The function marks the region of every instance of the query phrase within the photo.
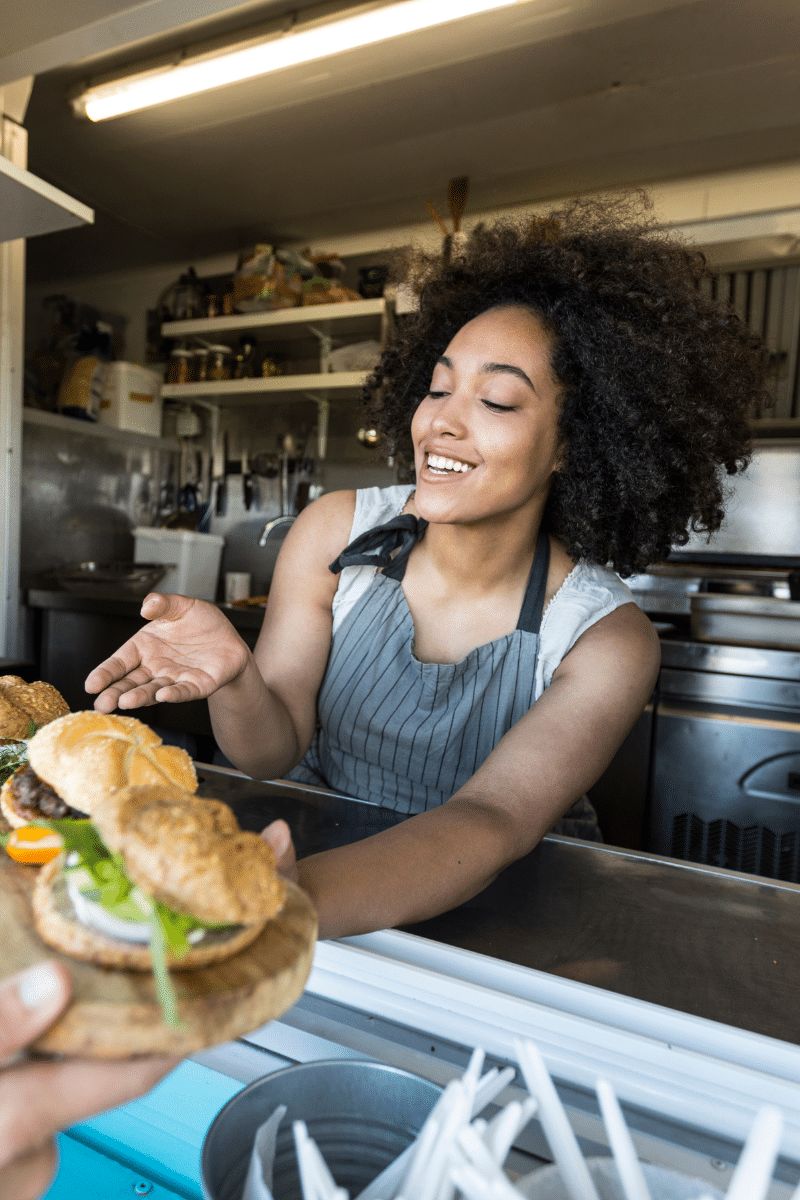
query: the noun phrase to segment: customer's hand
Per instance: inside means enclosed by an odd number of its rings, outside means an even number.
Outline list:
[[[149,622],[108,659],[92,671],[85,682],[86,692],[98,694],[94,704],[96,711],[111,713],[115,708],[130,709],[162,702],[176,703],[205,698],[237,678],[245,668],[250,654],[247,646],[227,619],[214,604],[174,594],[151,593],[144,600],[140,614]]]
[[[96,1113],[116,1107],[151,1089],[156,1082],[176,1066],[179,1059],[160,1057],[107,1061],[72,1059],[35,1062],[19,1053],[51,1025],[70,1000],[69,974],[57,963],[46,961],[0,983],[0,1195],[3,1200],[34,1200],[45,1192],[53,1178],[57,1160],[53,1134]]]

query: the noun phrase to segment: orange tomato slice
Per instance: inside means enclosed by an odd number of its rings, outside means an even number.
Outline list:
[[[63,842],[59,834],[45,828],[34,826],[25,826],[13,830],[6,845],[7,853],[19,863],[42,865],[57,856],[63,848]]]

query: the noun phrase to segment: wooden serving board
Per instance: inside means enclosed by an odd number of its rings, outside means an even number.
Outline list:
[[[56,958],[66,966],[72,979],[73,999],[63,1016],[31,1048],[37,1051],[104,1058],[123,1058],[146,1053],[186,1054],[240,1036],[281,1015],[300,997],[310,970],[317,931],[316,913],[306,894],[288,882],[285,906],[253,943],[234,956],[212,966],[171,972],[182,1025],[176,1028],[164,1024],[152,973],[96,966],[73,958],[47,947],[35,929],[30,900],[38,868],[21,866],[0,850],[0,910],[4,947],[0,961],[0,977],[5,977],[46,958]]]

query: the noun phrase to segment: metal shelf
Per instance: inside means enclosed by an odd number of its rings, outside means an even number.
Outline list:
[[[295,340],[314,336],[309,330],[310,325],[332,336],[347,336],[374,329],[376,317],[383,321],[389,312],[389,303],[382,299],[350,301],[335,304],[324,304],[287,309],[272,312],[242,313],[225,316],[166,322],[161,325],[162,336],[172,338],[198,336],[205,339],[211,334],[219,335],[240,332],[266,331],[281,335],[272,340]]]
[[[94,222],[93,210],[0,154],[0,242],[35,236]]]
[[[297,398],[298,393],[313,393],[309,399],[355,398],[368,376],[368,372],[338,372],[277,376],[236,380],[213,381],[163,385],[161,395],[165,399],[213,398],[217,403],[234,402],[261,403],[268,400],[273,402],[292,397]]]
[[[163,438],[123,429],[100,423],[81,420],[59,414],[31,408],[23,408],[23,423],[48,427],[68,433],[121,441],[126,443],[172,451],[180,451],[180,441],[176,438]]]

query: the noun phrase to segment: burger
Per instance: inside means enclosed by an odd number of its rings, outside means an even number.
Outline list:
[[[12,935],[8,971],[39,960],[49,947],[73,962],[74,998],[64,1015],[35,1043],[35,1051],[110,1057],[147,1053],[186,1053],[240,1036],[284,1012],[299,997],[310,969],[318,924],[312,903],[302,890],[278,875],[271,846],[257,834],[241,830],[232,810],[219,800],[197,797],[195,768],[185,752],[163,745],[154,732],[133,718],[85,712],[65,715],[39,730],[29,743],[32,770],[68,805],[70,816],[54,818],[38,813],[27,828],[15,828],[8,837],[0,883]]]
[[[164,745],[160,737],[148,726],[132,717],[83,711],[49,718],[24,747],[28,758],[5,782],[0,790],[0,807],[11,827],[20,828],[41,819],[75,819],[91,816],[108,795],[127,785],[159,784],[195,792],[198,785],[191,757],[179,747]]]
[[[223,961],[251,944],[284,904],[286,885],[276,872],[273,851],[259,835],[241,830],[231,809],[219,800],[199,798],[188,791],[157,785],[127,786],[109,795],[90,820],[69,820],[49,823],[64,841],[63,852],[40,870],[32,897],[36,929],[44,942],[69,956],[105,966],[154,972],[166,1022],[175,1023],[175,1007],[167,969],[187,970]]]
[[[20,676],[0,676],[0,785],[4,784],[13,773],[26,764],[28,740],[35,733],[36,729],[69,712],[69,707],[56,689],[45,682],[26,683]]]

